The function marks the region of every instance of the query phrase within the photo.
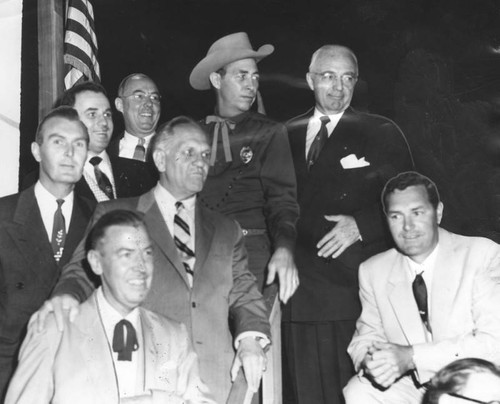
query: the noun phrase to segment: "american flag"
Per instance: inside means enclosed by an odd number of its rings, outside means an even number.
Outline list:
[[[68,89],[77,83],[88,80],[100,82],[100,73],[99,64],[97,60],[97,40],[94,28],[94,17],[92,4],[87,0],[68,0],[67,5],[67,12],[65,32],[64,47],[65,78],[64,76],[65,89]]]

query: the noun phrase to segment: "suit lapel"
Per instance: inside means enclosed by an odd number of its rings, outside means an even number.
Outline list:
[[[388,277],[387,292],[394,313],[409,345],[426,342],[426,336],[422,321],[418,313],[418,309],[414,298],[410,280],[407,274],[409,270],[408,265],[403,255],[398,254],[393,267]]]
[[[194,273],[195,280],[198,276],[199,278],[200,271],[203,271],[204,264],[211,246],[215,230],[213,224],[206,215],[204,209],[198,204],[196,205],[195,232],[195,251],[196,259]]]
[[[51,285],[55,280],[58,274],[58,268],[53,256],[53,252],[40,212],[34,193],[34,185],[20,194],[13,220],[15,225],[6,229],[11,235],[12,239],[23,256],[28,262],[28,270],[44,284]]]
[[[154,196],[154,187],[153,189],[139,198],[137,209],[145,214],[144,219],[151,237],[155,242],[157,247],[174,268],[175,268],[184,280],[187,286],[189,287],[189,282],[183,265],[180,259],[172,236],[169,232],[157,203],[156,202]]]
[[[155,365],[159,356],[156,351],[157,342],[153,332],[154,327],[149,318],[141,307],[140,311],[143,340],[144,367],[143,370],[144,390],[153,389],[155,388],[156,373],[156,369]]]
[[[99,398],[99,402],[118,402],[118,388],[111,350],[103,327],[101,318],[97,307],[95,291],[90,298],[80,306],[80,314],[78,317],[78,321],[75,325],[80,329],[82,339],[79,350],[81,351],[85,362],[80,365],[87,367],[87,373],[92,385],[99,389],[94,395]]]
[[[456,294],[459,289],[462,273],[463,263],[463,255],[455,251],[450,236],[447,232],[440,228],[439,231],[439,248],[434,270],[432,282],[431,299],[431,304],[429,317],[433,333],[436,336],[444,334],[440,330],[444,331],[448,329],[449,313],[454,304],[454,299]]]

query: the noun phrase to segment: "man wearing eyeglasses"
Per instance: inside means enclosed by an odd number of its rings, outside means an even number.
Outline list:
[[[161,110],[161,97],[158,88],[151,78],[141,73],[134,73],[124,78],[120,84],[118,90],[118,95],[115,101],[115,105],[118,111],[123,114],[125,129],[123,136],[119,139],[111,143],[108,150],[110,154],[114,154],[124,158],[146,161],[147,154],[150,142],[156,130],[160,116]]]
[[[389,235],[384,227],[382,210],[380,204],[380,192],[387,179],[399,172],[412,169],[413,162],[406,140],[395,123],[383,117],[355,111],[350,105],[359,73],[356,55],[349,49],[338,45],[325,45],[314,53],[306,76],[307,84],[314,93],[316,102],[315,107],[288,122],[287,126],[297,180],[298,199],[301,213],[297,226],[298,235],[295,256],[300,278],[299,287],[283,312],[285,360],[285,402],[301,403],[343,403],[342,389],[354,372],[351,361],[346,350],[355,328],[355,323],[360,313],[357,277],[359,264],[372,255],[388,248]]]

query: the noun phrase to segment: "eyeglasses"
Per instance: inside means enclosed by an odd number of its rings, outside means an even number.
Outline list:
[[[120,96],[120,98],[126,98],[133,97],[133,100],[140,103],[146,102],[147,98],[148,99],[154,104],[159,104],[161,100],[161,96],[159,94],[155,93],[151,93],[147,94],[143,92],[136,92],[132,93],[134,94],[124,95]]]
[[[209,151],[196,152],[193,148],[189,148],[178,152],[177,156],[178,156],[187,162],[192,162],[197,160],[200,159],[205,163],[209,163],[211,155],[211,152]]]
[[[471,402],[481,404],[500,404],[500,400],[495,400],[486,402],[475,399],[461,395],[457,393],[446,393],[450,396],[458,398]]]
[[[328,71],[324,72],[309,72],[319,77],[321,83],[326,84],[338,83],[339,78],[335,73]],[[357,80],[357,75],[349,74],[344,74],[339,77],[343,84],[348,87],[353,87]]]

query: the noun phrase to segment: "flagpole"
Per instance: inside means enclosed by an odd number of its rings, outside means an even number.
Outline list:
[[[57,99],[62,93],[63,89],[63,69],[64,65],[63,60],[64,12],[64,0],[38,0],[38,49],[39,71],[39,121],[50,110]]]

